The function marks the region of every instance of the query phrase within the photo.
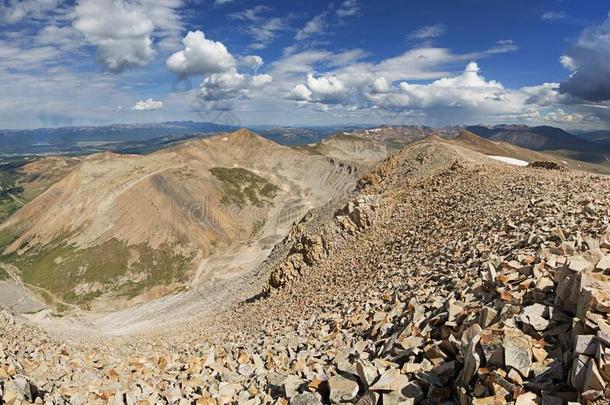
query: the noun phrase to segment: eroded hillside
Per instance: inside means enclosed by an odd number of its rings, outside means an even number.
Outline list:
[[[273,245],[283,237],[290,225],[310,209],[323,204],[354,185],[358,176],[357,168],[344,161],[305,153],[273,143],[245,130],[190,142],[148,155],[121,155],[106,153],[87,157],[63,179],[25,206],[0,226],[3,255],[1,261],[51,304],[76,305],[93,309],[119,307],[152,299],[191,285],[210,282],[244,272],[262,261]]]

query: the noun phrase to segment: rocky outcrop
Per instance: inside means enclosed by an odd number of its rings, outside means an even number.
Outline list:
[[[558,163],[554,161],[535,161],[528,164],[528,167],[535,168],[550,170],[567,171],[568,169],[567,167]]]
[[[265,292],[269,293],[272,289],[282,288],[290,284],[309,268],[320,264],[338,244],[342,244],[358,233],[364,231],[374,223],[378,204],[378,197],[369,195],[363,195],[349,202],[334,215],[334,220],[325,226],[321,227],[307,227],[308,217],[304,218],[302,223],[294,225],[287,239],[292,246],[287,256],[271,273],[268,284],[265,288]]]
[[[340,211],[336,214],[336,221],[342,229],[352,235],[365,230],[374,223],[378,206],[378,199],[376,196],[364,195],[350,202]]]

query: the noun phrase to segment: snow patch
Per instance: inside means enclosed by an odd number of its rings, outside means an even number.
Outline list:
[[[521,160],[513,158],[501,156],[498,156],[488,155],[489,158],[506,163],[513,165],[520,166],[527,166],[529,163],[526,161]]]

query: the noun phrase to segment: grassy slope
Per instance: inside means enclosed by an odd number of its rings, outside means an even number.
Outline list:
[[[0,166],[0,222],[2,221],[19,209],[22,205],[15,198],[15,197],[19,200],[26,200],[24,187],[20,184],[23,176],[19,171],[19,169],[24,162],[14,161]]]
[[[250,204],[260,207],[266,203],[270,203],[275,196],[279,188],[261,177],[243,168],[234,168],[217,167],[210,169],[211,174],[223,183],[223,195],[221,202],[226,205],[236,205],[242,208],[246,205]]]
[[[20,271],[21,278],[25,283],[45,289],[68,303],[80,305],[87,307],[92,300],[108,292],[130,298],[146,291],[155,286],[171,284],[177,282],[184,282],[188,279],[187,270],[191,258],[175,255],[171,246],[163,246],[154,250],[145,245],[129,246],[115,239],[110,240],[101,245],[79,250],[67,244],[64,239],[58,238],[55,242],[43,248],[20,255],[14,254],[1,258],[4,262],[14,264]],[[99,283],[102,288],[79,292],[76,287],[82,283]],[[128,262],[134,251],[138,251],[139,259],[128,268]],[[124,277],[128,273],[132,274],[136,280],[129,280]]]
[[[82,249],[77,248],[69,243],[69,235],[63,235],[47,246],[37,246],[20,255],[13,254],[0,257],[0,261],[17,266],[24,283],[46,290],[67,303],[74,304],[87,308],[92,300],[106,293],[131,298],[147,291],[154,287],[187,282],[189,275],[188,270],[193,258],[179,255],[174,252],[174,246],[164,245],[154,250],[146,245],[128,246],[114,238],[100,245]],[[211,173],[222,182],[224,194],[222,198],[224,204],[264,206],[271,203],[279,188],[263,178],[245,169],[219,167],[211,169]],[[0,234],[0,252],[17,238],[6,230]],[[256,233],[261,229],[264,222],[253,224],[252,232]],[[134,256],[140,258],[128,266]],[[18,174],[13,179],[20,178]]]

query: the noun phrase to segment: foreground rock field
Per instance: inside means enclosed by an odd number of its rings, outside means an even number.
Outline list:
[[[315,404],[338,403],[377,404],[559,404],[574,403],[609,404],[610,398],[610,178],[547,166],[515,168],[438,139],[430,138],[409,146],[382,163],[359,183],[358,191],[306,217],[277,248],[269,260],[247,277],[258,277],[260,286],[249,298],[226,302],[225,308],[190,324],[168,327],[143,335],[79,338],[48,333],[27,319],[4,311],[0,312],[0,395],[3,403],[98,404]]]

